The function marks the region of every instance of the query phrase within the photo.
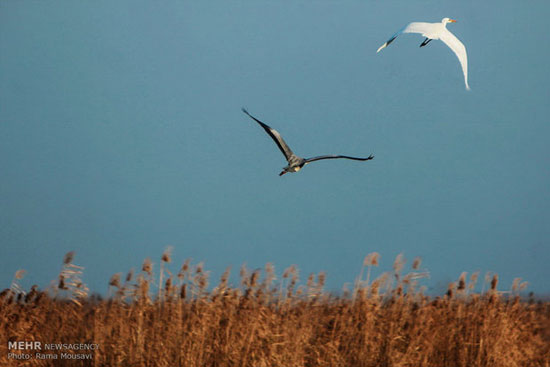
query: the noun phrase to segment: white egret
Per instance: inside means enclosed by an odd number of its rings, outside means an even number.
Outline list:
[[[456,20],[444,17],[440,23],[412,22],[395,34],[377,50],[377,53],[386,47],[392,42],[402,33],[418,33],[427,38],[419,45],[422,47],[428,44],[431,40],[438,39],[442,41],[455,53],[459,60],[463,71],[466,89],[470,90],[468,83],[468,76],[467,53],[464,44],[446,28],[446,23],[455,23]]]

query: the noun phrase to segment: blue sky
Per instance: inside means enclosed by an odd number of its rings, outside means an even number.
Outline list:
[[[432,278],[424,283],[434,289],[443,288],[463,271],[498,272],[502,288],[508,288],[515,276],[530,282],[530,290],[547,294],[550,275],[550,133],[549,118],[550,46],[545,39],[550,2],[533,0],[528,6],[518,1],[234,1],[168,1],[160,3],[141,1],[0,1],[0,250],[0,281],[6,288],[18,268],[28,270],[23,285],[46,285],[57,276],[64,253],[75,250],[75,262],[85,267],[84,280],[93,291],[105,292],[110,275],[139,267],[147,256],[157,262],[166,245],[174,246],[172,271],[188,257],[205,263],[215,280],[228,265],[236,273],[243,262],[253,269],[272,261],[280,274],[285,267],[296,263],[304,279],[309,272],[327,271],[329,288],[337,289],[357,276],[364,256],[377,250],[382,256],[380,271],[389,270],[396,255],[402,252],[408,260],[420,255]],[[420,50],[421,35],[403,35],[377,55],[375,49],[410,21],[438,22],[445,16],[459,20],[447,28],[463,41],[468,51],[470,92],[465,91],[458,59],[443,43],[434,41]],[[277,177],[286,161],[266,133],[240,111],[241,106],[279,131],[296,154],[306,157],[332,153],[376,157],[371,162],[325,161],[309,165],[299,173]]]

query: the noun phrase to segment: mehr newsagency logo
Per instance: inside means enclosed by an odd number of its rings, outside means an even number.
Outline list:
[[[59,359],[70,360],[93,360],[94,351],[99,349],[99,344],[91,343],[44,343],[40,341],[8,341],[8,359],[21,360],[28,360],[32,359],[45,360],[55,360]]]

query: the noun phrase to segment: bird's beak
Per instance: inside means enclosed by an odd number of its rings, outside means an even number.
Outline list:
[[[283,171],[278,175],[281,176],[287,173],[287,171]]]
[[[449,22],[454,23],[458,22],[457,21],[453,19],[449,19]]]

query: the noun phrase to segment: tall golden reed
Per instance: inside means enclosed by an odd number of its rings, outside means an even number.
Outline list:
[[[243,266],[240,271],[240,284],[232,285],[229,267],[222,275],[218,284],[209,291],[209,274],[201,263],[193,265],[187,259],[174,279],[168,267],[171,262],[170,252],[165,252],[161,258],[159,281],[155,283],[152,262],[148,259],[142,264],[142,272],[135,276],[131,270],[122,282],[121,272],[109,279],[110,296],[104,300],[97,296],[83,296],[80,289],[88,289],[80,281],[82,268],[73,264],[74,252],[64,260],[60,281],[49,289],[41,291],[34,287],[26,294],[19,286],[0,292],[0,366],[19,365],[6,357],[8,341],[41,341],[45,343],[98,343],[101,347],[93,352],[93,362],[68,360],[46,361],[32,359],[20,365],[33,366],[285,366],[293,367],[328,366],[400,367],[409,366],[519,367],[548,367],[550,363],[550,302],[520,298],[526,284],[516,279],[509,294],[498,290],[498,275],[487,275],[488,292],[474,292],[479,273],[472,274],[467,282],[467,273],[462,273],[456,282],[451,283],[446,294],[441,296],[427,296],[417,282],[429,274],[420,270],[421,259],[415,258],[408,273],[403,255],[396,257],[392,270],[381,274],[371,282],[371,268],[380,262],[376,252],[366,257],[352,292],[333,293],[325,291],[326,273],[311,274],[305,285],[300,285],[298,269],[294,266],[287,268],[278,280],[273,264],[252,271]],[[19,280],[22,272],[13,278]]]

